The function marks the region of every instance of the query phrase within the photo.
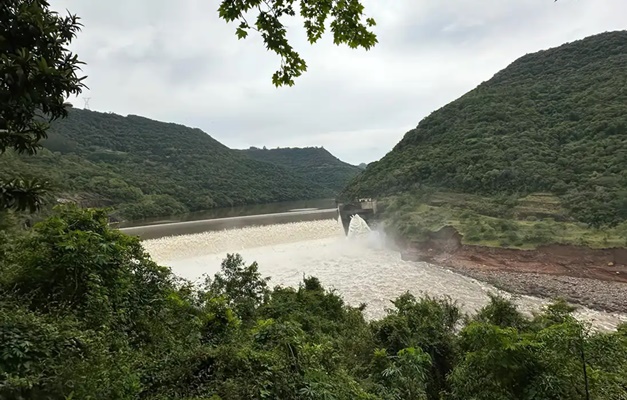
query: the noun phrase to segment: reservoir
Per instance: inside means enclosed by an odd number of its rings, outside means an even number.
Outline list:
[[[487,284],[434,265],[418,262],[404,261],[382,233],[377,232],[346,238],[334,209],[302,205],[259,215],[230,216],[223,219],[171,222],[141,227],[130,226],[121,230],[131,234],[142,234],[144,245],[156,262],[171,267],[174,273],[192,281],[200,282],[205,274],[211,276],[219,271],[221,262],[228,253],[240,253],[247,263],[258,262],[261,274],[272,277],[270,284],[297,286],[305,276],[316,276],[327,289],[335,289],[351,305],[368,304],[364,312],[367,318],[379,318],[385,315],[386,309],[392,307],[391,300],[407,291],[415,295],[448,296],[457,302],[465,312],[471,313],[487,304],[489,292],[511,296]],[[627,320],[625,315],[607,313],[580,307],[576,313],[576,317],[590,322],[598,329],[612,329],[619,323]],[[529,314],[540,309],[546,300],[529,296],[515,296],[514,300],[522,311]]]

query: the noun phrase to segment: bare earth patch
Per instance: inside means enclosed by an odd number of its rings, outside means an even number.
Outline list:
[[[561,297],[572,303],[583,305],[598,310],[627,313],[627,249],[593,249],[584,247],[567,245],[555,245],[543,246],[533,250],[524,250],[465,245],[461,244],[459,236],[452,232],[445,232],[436,239],[420,244],[404,244],[401,251],[403,259],[433,263],[482,281],[490,283],[505,290],[516,293],[551,298]]]

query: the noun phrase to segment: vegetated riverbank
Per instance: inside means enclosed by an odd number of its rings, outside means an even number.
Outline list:
[[[428,262],[448,268],[454,271],[491,284],[510,292],[549,298],[561,297],[570,302],[591,308],[611,312],[627,312],[627,248],[595,249],[582,246],[552,244],[530,249],[503,248],[463,244],[461,234],[453,227],[447,226],[432,234],[429,239],[421,242],[413,242],[397,238],[401,251],[402,257],[407,260]]]
[[[551,298],[562,297],[571,302],[599,310],[618,312],[627,312],[627,222],[611,228],[594,228],[576,221],[565,209],[560,199],[550,193],[535,193],[522,197],[490,197],[440,191],[432,189],[401,194],[380,199],[380,218],[384,228],[397,244],[406,259],[430,262],[494,285],[510,292]]]

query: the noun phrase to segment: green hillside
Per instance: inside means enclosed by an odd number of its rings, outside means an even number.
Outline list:
[[[304,178],[309,182],[325,187],[336,193],[340,191],[360,172],[359,168],[344,162],[338,159],[325,149],[321,147],[263,149],[262,149],[252,147],[249,149],[241,151],[248,156],[259,161],[269,162],[284,167]]]
[[[223,145],[202,131],[175,124],[160,122],[137,116],[126,116],[73,109],[68,118],[54,123],[47,139],[43,143],[44,149],[36,156],[20,156],[6,153],[0,160],[0,175],[12,176],[16,170],[25,175],[39,176],[53,183],[55,197],[76,201],[83,205],[96,206],[114,206],[121,217],[134,218],[165,215],[225,206],[328,197],[334,195],[333,191],[304,179],[286,168],[252,159]]]
[[[413,129],[381,160],[371,164],[342,192],[342,197],[381,196],[423,189],[480,195],[489,198],[508,198],[509,202],[499,201],[514,208],[519,206],[517,199],[539,192],[555,195],[565,210],[567,218],[597,226],[613,226],[627,220],[627,30],[596,35],[555,48],[523,56],[489,80],[463,96],[426,117]]]

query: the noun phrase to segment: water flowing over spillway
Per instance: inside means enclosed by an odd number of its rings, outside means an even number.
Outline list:
[[[196,282],[204,273],[211,276],[219,271],[221,262],[227,253],[240,253],[248,264],[257,260],[261,274],[272,277],[271,284],[297,286],[302,280],[304,275],[318,277],[325,287],[337,290],[350,305],[367,304],[365,314],[367,318],[380,318],[391,305],[390,301],[407,291],[418,296],[422,293],[439,296],[446,295],[459,302],[464,311],[471,313],[488,303],[488,292],[500,292],[492,286],[430,264],[401,260],[400,254],[386,246],[384,235],[372,230],[360,219],[351,221],[354,230],[346,237],[339,222],[333,219],[263,226],[258,226],[149,240],[144,242],[145,247],[158,263],[172,267],[173,273]],[[627,321],[627,316],[579,308],[577,317],[591,322],[599,328],[610,329],[622,321]],[[515,299],[521,310],[528,313],[539,309],[546,301],[538,298],[518,295]]]
[[[370,227],[367,224],[359,215],[353,215],[350,221],[348,232],[348,237],[353,237],[370,233],[371,231]]]

